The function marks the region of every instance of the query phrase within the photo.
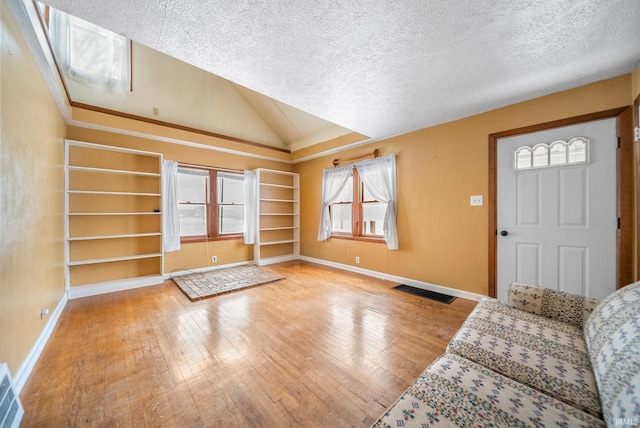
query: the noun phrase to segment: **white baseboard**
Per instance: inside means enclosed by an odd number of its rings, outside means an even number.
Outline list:
[[[17,395],[20,394],[22,390],[41,354],[53,331],[64,308],[68,300],[67,293],[64,293],[62,298],[55,309],[51,314],[43,330],[26,358],[13,377],[14,387]]]
[[[253,261],[245,261],[239,262],[226,264],[217,266],[205,267],[203,268],[185,269],[176,270],[169,273],[165,273],[164,276],[165,279],[169,279],[174,276],[186,275],[193,273],[200,273],[222,269],[251,264],[253,264]]]
[[[152,276],[147,276],[121,280],[110,281],[87,285],[70,287],[67,292],[68,298],[73,299],[103,294],[148,286],[157,285],[164,282],[164,277],[161,275],[150,275]]]
[[[474,293],[429,283],[408,278],[401,277],[371,270],[361,268],[334,262],[304,256],[300,256],[299,259],[305,261],[332,267],[382,279],[392,281],[400,284],[404,284],[423,289],[475,301],[478,301],[487,296]]]
[[[259,266],[264,266],[273,264],[286,262],[290,261],[299,260],[300,258],[299,256],[295,255],[286,255],[282,256],[279,256],[267,258],[260,259],[258,263]]]

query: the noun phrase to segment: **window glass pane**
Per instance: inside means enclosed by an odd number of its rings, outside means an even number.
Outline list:
[[[586,162],[587,158],[587,146],[584,140],[579,139],[571,142],[569,146],[569,163]]]
[[[128,53],[127,45],[129,44],[128,40],[124,38],[117,38],[115,37],[110,39],[111,45],[110,54],[111,58],[110,61],[112,66],[110,71],[111,73],[110,78],[119,81],[125,80],[124,72],[128,66],[126,56]]]
[[[104,80],[108,80],[108,38],[94,29],[92,24],[74,17],[70,17],[70,38],[69,62],[72,72],[88,75]]]
[[[372,201],[376,201],[376,200],[367,189],[367,188],[364,184],[363,186],[363,197],[362,201],[365,202]]]
[[[383,235],[383,224],[387,207],[387,203],[381,203],[377,202],[375,203],[365,203],[362,205],[363,215],[363,234],[368,235]]]
[[[219,207],[219,234],[243,233],[244,229],[244,205],[224,205]]]
[[[180,203],[205,203],[206,201],[207,182],[208,172],[206,171],[190,169],[179,169],[177,177],[178,185],[178,199]]]
[[[352,233],[352,204],[332,204],[331,209],[332,231],[340,233]]]
[[[352,202],[353,200],[353,176],[349,177],[345,186],[339,196],[337,202]]]
[[[548,166],[548,150],[546,146],[539,146],[534,148],[533,155],[533,167]]]
[[[553,144],[550,149],[550,165],[559,165],[566,164],[566,147],[563,142],[559,142]]]
[[[206,205],[179,205],[178,210],[180,226],[180,236],[197,236],[206,235]]]
[[[521,147],[516,153],[516,169],[522,169],[531,168],[532,164],[531,157],[531,150],[527,147]]]
[[[244,204],[244,175],[222,173],[218,173],[218,197],[219,203],[230,204]]]

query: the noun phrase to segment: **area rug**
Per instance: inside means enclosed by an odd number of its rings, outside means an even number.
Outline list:
[[[172,277],[173,282],[184,292],[191,301],[195,301],[213,296],[280,280],[285,278],[254,265],[244,265],[235,267],[221,269],[207,272],[182,275]]]

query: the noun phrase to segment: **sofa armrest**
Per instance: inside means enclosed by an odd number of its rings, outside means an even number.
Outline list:
[[[600,302],[600,300],[579,295],[554,290],[537,286],[517,283],[513,283],[509,288],[506,304],[514,308],[573,325],[582,329],[586,320],[595,308]]]

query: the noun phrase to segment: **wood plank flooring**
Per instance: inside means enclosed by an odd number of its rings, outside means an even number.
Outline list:
[[[291,262],[266,268],[287,278],[284,280],[192,303],[170,280],[161,285],[69,301],[52,336],[20,396],[25,410],[22,426],[116,427],[289,426],[370,426],[441,353],[476,303],[459,298],[449,305],[391,290],[393,283],[304,262]]]

